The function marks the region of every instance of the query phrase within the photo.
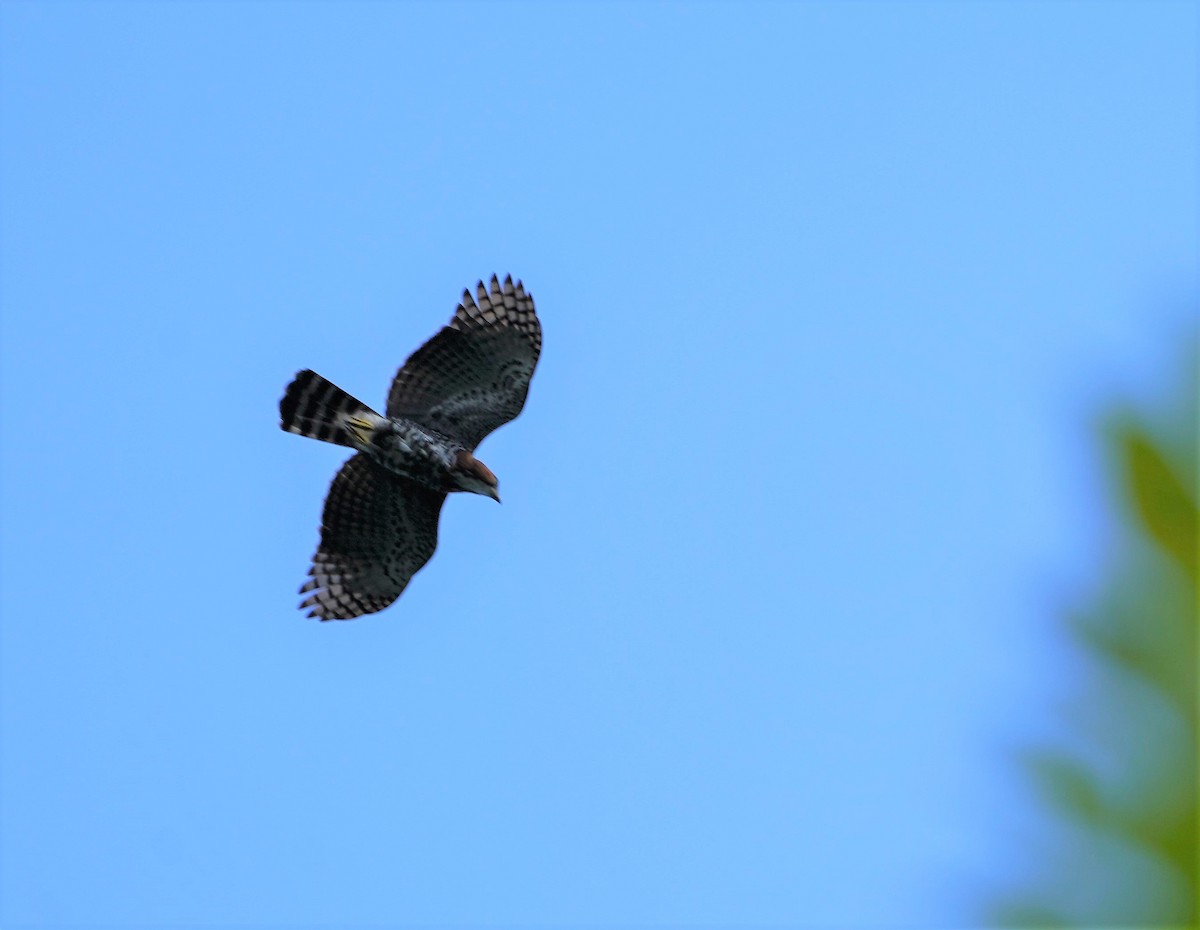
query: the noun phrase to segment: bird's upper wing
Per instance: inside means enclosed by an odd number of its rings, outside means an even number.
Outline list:
[[[320,545],[314,556],[309,580],[299,591],[309,595],[300,608],[311,608],[309,615],[324,620],[345,620],[384,609],[400,595],[413,575],[428,561],[436,548],[439,514],[446,495],[385,470],[363,454],[356,454],[344,464],[332,482],[323,510]]]
[[[496,428],[515,418],[521,412],[541,349],[542,333],[531,295],[526,293],[521,282],[507,277],[502,286],[494,275],[488,289],[479,281],[475,298],[466,290],[451,322],[409,357],[399,371],[390,390],[386,411],[388,416],[405,417],[457,439],[471,449]]]

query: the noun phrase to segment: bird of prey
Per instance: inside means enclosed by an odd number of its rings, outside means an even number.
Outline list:
[[[541,349],[542,333],[532,297],[510,276],[502,283],[493,275],[489,288],[479,281],[474,298],[467,289],[450,322],[407,359],[392,382],[384,417],[311,370],[299,371],[279,403],[282,430],[356,449],[334,478],[323,508],[320,543],[301,593],[307,595],[300,607],[321,620],[344,620],[379,611],[393,603],[436,549],[439,513],[448,492],[467,491],[499,500],[497,477],[472,453],[485,436],[520,414]]]

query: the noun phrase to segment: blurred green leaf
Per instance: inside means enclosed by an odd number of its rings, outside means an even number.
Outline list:
[[[1056,851],[1029,876],[1029,890],[991,908],[992,923],[1008,927],[1098,927],[1098,914],[1114,925],[1155,928],[1200,926],[1200,857],[1198,693],[1200,622],[1198,546],[1196,400],[1200,364],[1189,358],[1185,396],[1161,429],[1128,412],[1110,417],[1104,433],[1119,492],[1133,518],[1090,608],[1070,612],[1066,621],[1082,651],[1092,660],[1072,729],[1072,752],[1049,749],[1024,752],[1019,760],[1050,808],[1058,813]]]
[[[1080,763],[1050,751],[1026,751],[1021,760],[1048,802],[1069,814],[1085,821],[1098,822],[1103,819],[1104,812],[1098,793],[1090,775]]]
[[[1195,499],[1148,435],[1140,427],[1130,424],[1118,431],[1118,453],[1125,476],[1125,484],[1140,523],[1154,541],[1173,557],[1194,580],[1197,573],[1197,509]]]
[[[1072,926],[1068,921],[1052,910],[1032,905],[1005,905],[993,909],[988,924],[995,926],[1022,928],[1036,928],[1036,930],[1055,930]]]

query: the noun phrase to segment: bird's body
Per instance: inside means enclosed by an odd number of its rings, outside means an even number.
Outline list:
[[[360,450],[369,454],[376,463],[387,470],[436,490],[457,490],[451,477],[457,456],[466,449],[450,437],[437,434],[406,418],[381,418],[381,423],[373,424]]]
[[[473,455],[475,446],[490,432],[520,413],[541,348],[541,330],[531,297],[508,277],[502,286],[493,275],[490,291],[480,281],[475,302],[468,290],[450,323],[411,356],[394,379],[384,417],[311,370],[299,371],[279,404],[283,430],[354,448],[357,454],[347,461],[332,483],[322,518],[321,542],[302,593],[310,594],[301,605],[321,619],[347,619],[383,609],[398,597],[414,573],[426,563],[436,547],[438,517],[447,492],[466,491],[499,499],[496,476]]]

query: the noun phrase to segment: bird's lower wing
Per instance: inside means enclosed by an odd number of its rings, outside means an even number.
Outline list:
[[[320,546],[314,556],[309,580],[299,591],[309,595],[300,606],[311,610],[308,615],[323,620],[345,620],[382,610],[396,600],[415,573],[428,561],[436,548],[438,521],[445,495],[385,470],[363,454],[356,454],[345,463],[333,480],[323,509]]]

